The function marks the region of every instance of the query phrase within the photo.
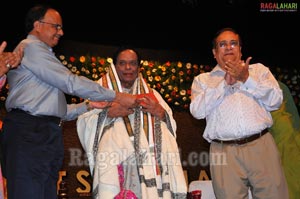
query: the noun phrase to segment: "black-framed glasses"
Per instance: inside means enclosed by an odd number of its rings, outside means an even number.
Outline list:
[[[57,31],[62,30],[63,26],[59,24],[56,24],[47,22],[40,20],[38,21],[41,23],[48,24],[55,28],[56,28]]]
[[[221,41],[217,43],[217,46],[222,49],[224,49],[229,45],[231,49],[233,49],[239,46],[239,41],[235,40],[228,41],[230,42],[223,40],[225,41]]]

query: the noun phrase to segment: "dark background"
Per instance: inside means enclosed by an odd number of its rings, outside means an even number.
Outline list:
[[[194,63],[215,65],[211,50],[211,41],[216,31],[224,27],[233,27],[241,34],[243,41],[243,57],[253,56],[252,62],[260,62],[270,67],[278,67],[289,70],[299,67],[299,10],[295,12],[260,12],[260,2],[265,3],[270,1],[244,0],[142,0],[137,1],[123,0],[87,0],[83,1],[77,0],[72,1],[68,0],[36,1],[31,0],[19,1],[4,0],[1,4],[0,18],[1,22],[0,41],[4,40],[8,41],[8,50],[12,50],[19,41],[27,36],[24,32],[24,20],[26,12],[36,3],[47,3],[59,10],[63,18],[64,36],[57,48],[66,48],[70,55],[76,50],[65,44],[76,44],[76,48],[82,48],[82,52],[89,48],[94,48],[94,44],[114,46],[129,44],[139,48],[151,49],[160,52],[175,52],[181,51],[180,61],[189,61]],[[207,171],[209,176],[209,166],[200,164],[202,152],[208,152],[208,144],[202,137],[205,124],[203,120],[199,121],[195,119],[187,112],[178,112],[174,111],[175,121],[185,125],[178,125],[178,145],[181,150],[184,169],[188,171],[189,181],[198,180],[200,170]],[[78,182],[78,172],[88,171],[87,165],[70,166],[70,149],[79,149],[83,152],[76,133],[75,121],[64,124],[65,157],[63,170],[67,172],[65,178],[69,192],[69,198],[79,198],[76,196],[90,198],[90,190],[85,193],[86,187],[81,182],[91,180],[89,176]],[[195,162],[196,158],[190,156],[196,154],[199,162]],[[297,2],[299,7],[299,0],[285,1],[286,2]],[[83,189],[82,193],[78,193],[78,188]],[[274,4],[283,2],[275,0]],[[190,158],[193,160],[191,165]],[[76,41],[74,43],[68,41]]]
[[[252,62],[260,62],[270,67],[279,67],[287,69],[298,67],[299,41],[299,9],[295,12],[260,12],[260,3],[266,3],[270,1],[244,0],[141,0],[137,1],[127,0],[100,0],[70,1],[65,0],[37,1],[30,0],[19,2],[6,0],[2,2],[0,41],[5,40],[9,42],[8,50],[12,49],[20,40],[26,36],[24,32],[24,20],[27,10],[36,3],[47,3],[59,10],[62,16],[65,35],[58,46],[65,41],[69,40],[104,45],[118,45],[129,44],[139,48],[166,50],[171,51],[176,50],[181,51],[185,61],[207,64],[215,64],[211,51],[211,41],[216,31],[224,27],[231,26],[241,33],[243,41],[243,50],[244,59],[249,56],[253,57]],[[282,3],[294,2],[299,4],[299,0],[276,1],[272,3]]]

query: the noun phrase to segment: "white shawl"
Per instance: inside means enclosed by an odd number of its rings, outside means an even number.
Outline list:
[[[93,177],[93,198],[98,199],[102,198],[107,199],[113,198],[119,193],[122,188],[133,191],[138,198],[147,199],[152,199],[161,198],[165,199],[174,198],[186,198],[187,187],[182,168],[178,147],[176,141],[176,123],[172,116],[172,112],[170,108],[157,91],[149,89],[146,83],[140,75],[135,82],[133,88],[133,94],[147,93],[152,91],[160,103],[166,110],[167,122],[159,121],[156,117],[154,121],[149,112],[145,118],[141,110],[136,109],[134,114],[128,116],[134,135],[130,137],[124,121],[121,117],[112,119],[107,117],[106,110],[93,110],[78,117],[77,124],[77,130],[82,145],[88,156],[91,173]],[[98,82],[103,86],[103,80],[107,86],[112,89],[117,85],[119,91],[122,91],[121,85],[116,72],[112,63],[112,69],[106,74],[105,81],[101,78]],[[118,168],[119,163],[123,166],[125,180],[124,184],[120,186]],[[142,128],[145,123],[150,124],[146,126],[149,128]],[[161,159],[160,163],[157,163],[157,158]],[[147,134],[144,129],[148,129]]]

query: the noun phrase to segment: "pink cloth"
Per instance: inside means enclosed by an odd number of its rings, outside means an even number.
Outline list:
[[[114,199],[138,199],[136,195],[130,190],[128,190],[124,189],[124,172],[122,164],[119,164],[118,167],[119,179],[120,183],[120,187],[121,189],[119,194],[114,197]]]

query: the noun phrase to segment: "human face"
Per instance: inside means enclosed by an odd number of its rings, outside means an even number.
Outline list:
[[[63,36],[62,21],[60,14],[55,10],[51,9],[49,9],[46,13],[43,19],[36,21],[34,25],[35,25],[34,32],[37,37],[51,47],[53,47],[57,45],[61,36]]]
[[[220,67],[224,69],[226,61],[230,61],[236,63],[240,60],[242,55],[241,51],[241,47],[239,43],[239,36],[236,34],[230,31],[226,31],[222,33],[216,38],[216,47],[212,50],[213,52],[214,57],[217,61]]]
[[[139,70],[139,66],[137,54],[132,50],[128,49],[123,51],[118,55],[116,63],[116,70],[119,78],[121,82],[121,85],[125,88],[131,88],[134,83],[135,80],[138,76]]]

